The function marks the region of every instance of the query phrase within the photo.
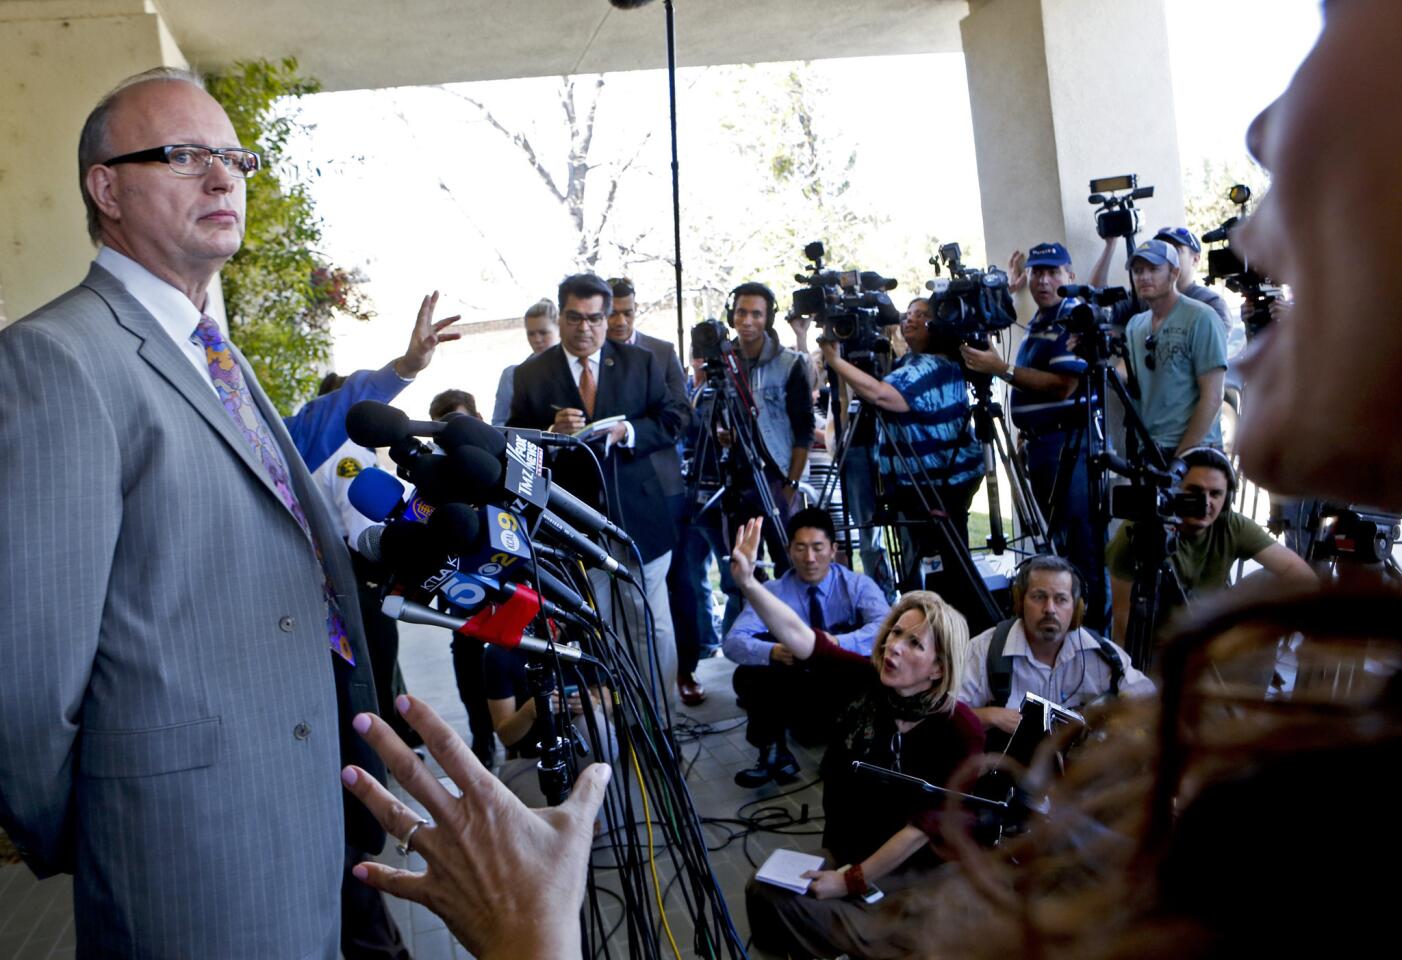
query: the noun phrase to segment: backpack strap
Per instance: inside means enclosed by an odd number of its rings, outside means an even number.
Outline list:
[[[1013,658],[1004,655],[1005,644],[1017,619],[1006,619],[998,624],[991,639],[987,654],[986,667],[992,706],[1005,706],[1011,691],[1011,679],[1013,668]]]

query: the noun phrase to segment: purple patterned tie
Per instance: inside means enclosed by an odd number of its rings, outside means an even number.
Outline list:
[[[202,314],[191,339],[204,347],[210,376],[225,409],[251,449],[257,454],[285,506],[311,541],[323,571],[323,587],[327,608],[328,637],[332,651],[354,666],[355,658],[320,549],[311,533],[305,514],[294,493],[286,466],[268,428],[245,383],[240,369],[215,322]]]

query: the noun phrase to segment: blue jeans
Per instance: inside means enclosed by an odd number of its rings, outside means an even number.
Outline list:
[[[709,579],[709,564],[713,555],[719,565],[721,586],[727,600],[722,626],[722,634],[727,633],[741,611],[744,602],[730,575],[729,564],[722,559],[728,553],[721,531],[713,526],[695,524],[687,526],[684,547],[685,564],[696,593],[697,601],[695,609],[696,625],[700,649],[717,648],[723,638],[716,635],[711,605],[711,589]]]
[[[876,511],[876,503],[874,479],[877,466],[873,448],[869,446],[851,445],[848,450],[843,466],[842,483],[842,495],[852,524],[864,525],[857,533],[859,551],[864,572],[876,582],[889,601],[895,600],[895,585],[886,552],[880,527],[870,526]]]
[[[1049,533],[1059,553],[1078,569],[1086,591],[1085,625],[1101,633],[1108,622],[1109,606],[1108,572],[1103,562],[1104,530],[1097,531],[1092,523],[1086,454],[1083,435],[1058,433],[1024,440],[1023,450],[1028,476],[1039,505],[1046,516],[1051,517],[1052,507],[1056,506],[1057,524]],[[1060,491],[1056,504],[1052,503],[1053,489],[1058,473],[1062,448],[1069,437],[1077,437],[1082,442],[1066,489]]]

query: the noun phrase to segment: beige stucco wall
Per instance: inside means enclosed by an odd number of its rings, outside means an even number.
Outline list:
[[[96,101],[120,79],[157,65],[186,67],[185,60],[154,6],[141,0],[9,0],[0,3],[0,287],[5,291],[0,321],[17,319],[81,280],[92,254],[78,184],[76,150],[82,123]]]
[[[960,24],[968,74],[987,250],[994,262],[1004,262],[1011,251],[1043,241],[1064,241],[1083,280],[1104,246],[1095,231],[1087,184],[1093,178],[1138,173],[1140,185],[1154,185],[1156,196],[1140,203],[1143,219],[1140,240],[1148,239],[1158,227],[1183,220],[1183,198],[1164,0],[970,0],[971,14]],[[1119,266],[1111,273],[1111,283],[1126,282]]]

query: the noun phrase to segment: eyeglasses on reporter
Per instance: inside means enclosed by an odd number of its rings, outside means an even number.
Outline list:
[[[217,157],[231,176],[240,179],[248,179],[262,167],[262,157],[257,151],[239,147],[220,148],[199,144],[171,144],[120,155],[103,161],[101,165],[110,166],[127,163],[164,162],[175,173],[182,176],[199,177],[206,175]]]

